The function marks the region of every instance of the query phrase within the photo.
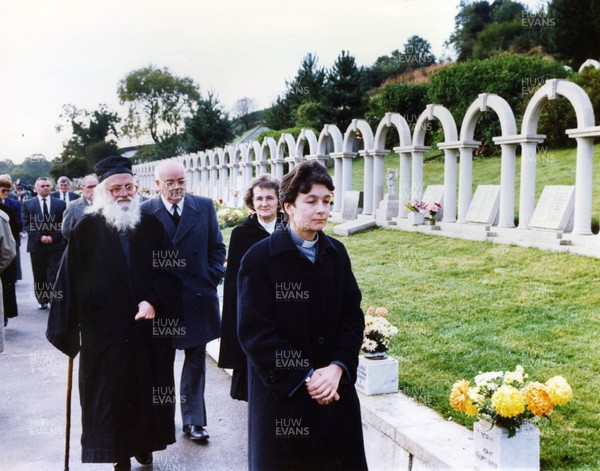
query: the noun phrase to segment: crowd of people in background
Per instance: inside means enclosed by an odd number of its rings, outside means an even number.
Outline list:
[[[153,463],[153,453],[175,442],[175,405],[179,401],[184,435],[193,442],[205,442],[209,438],[205,400],[206,376],[206,343],[220,337],[219,367],[233,369],[230,397],[248,402],[248,467],[253,470],[290,469],[366,469],[359,404],[354,385],[365,320],[360,307],[361,296],[344,245],[323,233],[329,214],[333,182],[319,162],[305,162],[290,171],[281,182],[269,175],[258,176],[246,190],[244,201],[251,215],[233,230],[227,250],[212,199],[186,193],[185,169],[178,161],[165,161],[157,167],[155,196],[141,195],[129,158],[109,157],[96,164],[95,173],[79,179],[79,193],[72,191],[68,177],[58,178],[56,189],[49,178],[41,175],[32,187],[12,182],[9,175],[0,175],[0,270],[2,274],[4,324],[18,313],[15,285],[21,277],[18,245],[25,232],[33,275],[33,289],[39,311],[49,309],[47,339],[72,359],[79,354],[79,382],[82,413],[82,463],[113,463],[115,470],[130,470],[132,456],[143,466]],[[178,396],[175,388],[173,367],[177,348],[185,354]],[[296,439],[281,440],[281,424],[292,419],[301,425]],[[217,290],[224,277],[222,317]]]

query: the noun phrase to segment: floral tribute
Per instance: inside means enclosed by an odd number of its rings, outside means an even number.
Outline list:
[[[377,307],[371,306],[367,308],[365,316],[365,327],[362,348],[366,353],[385,352],[388,350],[389,340],[393,337],[398,334],[398,329],[389,322],[386,317],[390,312],[384,307]]]
[[[567,403],[572,397],[572,389],[566,380],[560,376],[555,376],[544,383],[527,381],[528,376],[519,364],[513,372],[505,372],[499,371],[481,373],[474,378],[475,385],[471,386],[469,380],[460,380],[453,385],[450,397],[450,404],[454,410],[489,421],[493,424],[506,428],[510,437],[514,436],[519,427],[526,422],[531,422],[543,417],[548,419],[548,415],[556,407]]]
[[[217,215],[219,222],[219,227],[222,229],[235,226],[241,222],[247,216],[246,212],[240,209],[236,208],[222,208],[217,211]]]
[[[423,201],[418,201],[410,201],[405,204],[405,209],[410,212],[423,214],[427,219],[436,219],[442,207],[440,203],[427,203]]]

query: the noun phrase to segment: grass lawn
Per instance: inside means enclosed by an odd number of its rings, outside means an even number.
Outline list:
[[[471,427],[473,420],[452,410],[448,400],[451,387],[458,379],[472,379],[479,371],[512,370],[520,363],[531,379],[543,382],[555,375],[563,375],[575,391],[573,400],[552,413],[552,424],[541,424],[541,465],[544,470],[578,469],[585,470],[600,469],[600,292],[600,259],[483,242],[476,242],[402,231],[377,229],[342,239],[350,254],[354,271],[363,294],[363,310],[372,305],[387,307],[390,311],[389,320],[399,328],[400,334],[392,340],[390,352],[399,362],[399,387],[403,392],[457,422]],[[545,185],[575,184],[575,149],[555,151],[544,150],[539,153],[536,192],[538,198]],[[475,159],[473,166],[474,184],[499,184],[500,159],[496,158]],[[594,147],[595,167],[593,201],[593,223],[596,233],[600,211],[600,144]],[[443,184],[443,158],[434,158],[424,165],[424,184]],[[358,157],[353,165],[353,189],[362,189],[363,161]],[[398,157],[392,154],[385,158],[385,167],[398,168]],[[517,159],[516,215],[518,211],[520,159]],[[223,230],[227,244],[232,229]],[[326,231],[333,236],[331,223]]]
[[[600,277],[600,259],[490,243],[468,241],[393,230],[376,229],[346,238],[340,237],[350,253],[354,271],[363,295],[363,310],[371,305],[384,306],[390,310],[389,320],[399,328],[399,335],[392,340],[390,352],[399,362],[399,387],[405,394],[434,409],[443,416],[470,427],[474,420],[452,410],[448,400],[452,384],[459,379],[470,379],[480,371],[512,370],[520,363],[532,380],[545,381],[554,375],[563,375],[575,391],[573,400],[552,413],[552,423],[541,422],[541,467],[546,470],[578,469],[600,469],[600,404],[598,400],[600,388],[600,291],[597,284]],[[231,229],[222,231],[227,242]],[[334,236],[331,223],[326,230]]]
[[[543,469],[600,469],[600,404],[597,397],[600,386],[599,336],[600,330],[600,293],[596,284],[600,278],[600,260],[591,258],[481,242],[475,242],[390,230],[377,229],[342,239],[351,256],[354,271],[363,294],[363,310],[371,305],[384,306],[390,310],[389,320],[399,328],[400,334],[392,340],[390,352],[399,362],[399,387],[405,393],[457,422],[470,426],[473,420],[452,410],[448,400],[451,384],[460,379],[470,379],[480,371],[511,370],[519,363],[533,380],[545,381],[554,375],[563,375],[574,389],[574,400],[553,413],[551,425],[541,425],[541,463]]]

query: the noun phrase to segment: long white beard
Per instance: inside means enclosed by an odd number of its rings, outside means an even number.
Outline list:
[[[106,191],[102,185],[98,185],[94,192],[93,205],[86,209],[86,213],[97,213],[102,215],[108,224],[119,231],[124,232],[135,228],[140,221],[141,217],[139,198],[134,196],[119,197],[119,202],[113,199]]]

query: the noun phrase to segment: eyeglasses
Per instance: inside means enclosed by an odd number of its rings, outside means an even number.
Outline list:
[[[179,186],[184,187],[186,183],[186,179],[179,179],[177,180],[168,180],[163,182],[163,183],[168,189],[175,187],[176,185]]]
[[[119,196],[123,191],[124,189],[128,194],[132,194],[137,191],[137,187],[132,184],[128,184],[124,186],[116,186],[112,187],[109,189],[110,193],[114,196]]]
[[[92,189],[96,187],[98,185],[87,185],[89,186],[84,186],[85,189]]]

